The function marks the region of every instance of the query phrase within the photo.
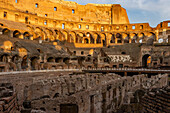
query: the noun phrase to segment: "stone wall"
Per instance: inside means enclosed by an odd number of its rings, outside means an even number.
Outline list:
[[[141,89],[149,89],[155,87],[162,87],[167,85],[168,79],[168,75],[157,75],[150,78],[146,75],[138,75],[131,77],[121,77],[115,74],[80,74],[56,73],[50,72],[48,73],[25,74],[11,75],[5,75],[5,77],[1,75],[0,82],[12,83],[17,93],[18,101],[23,113],[28,112],[37,112],[39,111],[51,113],[57,112],[66,113],[71,110],[76,111],[80,113],[90,113],[115,112],[124,104],[129,104],[133,98],[133,94],[136,90]]]
[[[141,102],[142,100],[142,104],[144,107],[144,112],[155,112],[168,113],[170,110],[170,88],[168,87],[164,87],[166,88],[156,88],[147,93],[142,99]]]

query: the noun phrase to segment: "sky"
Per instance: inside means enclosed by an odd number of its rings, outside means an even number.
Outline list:
[[[161,22],[163,21],[170,20],[170,0],[64,0],[67,1],[73,1],[78,3],[82,5],[85,5],[89,3],[104,4],[121,4],[122,7],[126,9],[130,22],[131,23],[148,23],[151,25],[149,26],[155,27]]]

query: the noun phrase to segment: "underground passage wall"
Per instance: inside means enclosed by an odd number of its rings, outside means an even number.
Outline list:
[[[42,73],[30,74],[6,75],[5,79],[1,74],[0,81],[2,83],[12,83],[17,93],[18,104],[22,110],[23,113],[28,112],[39,112],[37,111],[56,113],[56,112],[65,113],[75,112],[80,113],[95,113],[116,112],[123,104],[130,104],[136,90],[142,89],[147,90],[153,88],[157,88],[162,87],[167,85],[168,79],[168,75],[161,75],[151,76],[151,78],[148,78],[147,75],[138,75],[131,77],[121,77],[115,74],[82,74],[74,75],[64,74],[58,73],[60,74],[49,72],[51,73]]]

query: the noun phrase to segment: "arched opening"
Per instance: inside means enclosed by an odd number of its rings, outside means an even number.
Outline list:
[[[23,34],[24,38],[25,39],[30,39],[30,34],[27,32],[26,32]]]
[[[137,43],[138,38],[137,35],[138,34],[135,34],[132,39],[131,43]]]
[[[120,53],[124,55],[127,53],[125,52]]]
[[[13,32],[13,37],[15,38],[19,38],[21,34],[18,30],[17,30]]]
[[[96,42],[97,44],[101,43],[101,38],[98,34],[97,36]]]
[[[6,28],[2,30],[2,34],[7,35],[9,36],[10,32],[10,30]]]
[[[153,45],[154,41],[156,41],[156,35],[155,34],[151,32],[150,34],[149,32],[147,43],[147,45]]]
[[[56,58],[55,61],[56,63],[60,63],[62,60],[62,58]]]
[[[38,58],[36,57],[32,57],[31,60],[31,69],[34,70],[38,69]]]
[[[106,39],[104,40],[102,40],[103,46],[106,47]]]
[[[87,44],[89,44],[89,40],[86,38],[85,40],[84,38],[84,43]]]
[[[15,63],[19,60],[19,56],[17,55],[16,55],[12,57],[12,62]]]
[[[122,38],[121,34],[117,33],[116,35],[117,41],[117,43],[122,43]]]
[[[25,23],[28,24],[28,17],[25,17]]]
[[[64,58],[63,61],[65,64],[69,64],[69,58]]]
[[[22,60],[21,67],[22,69],[26,69],[27,67],[27,56],[24,56]]]
[[[110,43],[115,43],[115,36],[113,35],[111,35],[111,38]]]
[[[53,57],[49,57],[47,60],[47,62],[55,62],[55,59]]]
[[[93,37],[90,37],[90,43],[93,44],[94,44],[94,40]]]
[[[124,40],[124,43],[129,43],[129,38],[130,40],[129,36],[126,36]]]
[[[146,68],[149,67],[150,63],[151,65],[151,56],[148,54],[147,54],[143,56],[142,59],[142,67]]]
[[[1,62],[6,62],[7,64],[8,60],[8,56],[9,55],[5,54],[1,56],[0,59]]]
[[[0,25],[0,26],[4,26],[1,22]]]
[[[145,34],[143,33],[139,33],[138,35],[139,39],[139,43],[143,43],[145,39]]]

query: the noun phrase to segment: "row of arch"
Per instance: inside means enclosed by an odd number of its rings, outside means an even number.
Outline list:
[[[48,67],[44,67],[45,63],[59,63],[64,64],[62,63],[68,64],[69,62],[69,58],[67,57],[50,57],[50,55],[47,59],[43,59],[47,61],[42,63],[43,62],[39,60],[41,59],[37,56],[30,56],[24,55],[26,56],[21,56],[17,55],[11,56],[8,54],[3,54],[1,55],[0,56],[0,62],[7,63],[9,64],[9,70],[26,70],[28,68],[32,70],[45,69],[45,68],[47,69]]]
[[[11,32],[8,28],[4,28],[2,31],[2,34],[8,35],[12,34],[13,37],[18,38],[35,40],[54,41],[58,40],[62,41],[66,41],[70,43],[78,43],[95,44],[101,44],[124,43],[142,43],[148,40],[158,41],[156,34],[154,32],[138,33],[113,33],[105,32],[107,33],[99,32],[94,32],[76,31],[69,31],[57,29],[51,29],[39,27],[32,27],[28,25],[27,24],[28,31],[26,31],[22,33],[18,30],[16,30],[11,33]]]
[[[31,38],[31,34],[27,31],[26,31],[23,33],[18,30],[11,31],[7,28],[5,28],[2,30],[2,34],[14,37],[15,38],[22,38],[23,36],[23,39],[30,39]]]

